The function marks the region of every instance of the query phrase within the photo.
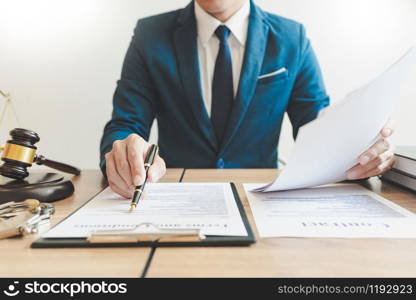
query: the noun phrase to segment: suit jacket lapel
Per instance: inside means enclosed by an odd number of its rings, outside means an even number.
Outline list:
[[[263,12],[251,1],[251,9],[249,19],[248,33],[242,69],[241,72],[237,94],[225,135],[219,151],[223,151],[227,146],[237,131],[246,113],[254,94],[257,83],[257,78],[260,73],[265,51],[267,40],[267,36],[269,27],[264,21]]]
[[[182,84],[191,110],[195,117],[196,125],[201,131],[215,151],[218,151],[218,145],[214,129],[204,104],[202,97],[202,92],[200,80],[199,62],[198,58],[197,43],[197,37],[196,22],[194,14],[194,6],[192,1],[188,6],[183,9],[178,19],[178,26],[174,34],[174,40]]]

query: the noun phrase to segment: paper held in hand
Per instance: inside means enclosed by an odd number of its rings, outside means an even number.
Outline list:
[[[346,171],[355,165],[360,154],[364,152],[377,140],[379,133],[393,112],[394,103],[399,96],[401,83],[416,69],[416,49],[412,48],[398,61],[387,70],[370,83],[348,94],[342,102],[326,109],[313,121],[300,128],[292,155],[287,165],[282,171],[280,175],[274,182],[258,187],[253,191],[261,191],[265,192],[286,190],[309,187],[341,181],[346,179]]]

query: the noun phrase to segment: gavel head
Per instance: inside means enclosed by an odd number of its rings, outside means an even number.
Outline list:
[[[4,163],[0,168],[0,174],[6,177],[17,179],[21,179],[26,178],[29,174],[27,170],[34,162],[36,158],[36,152],[37,148],[34,146],[40,139],[37,133],[32,131],[20,128],[17,128],[10,131],[11,139],[6,142],[1,159]]]

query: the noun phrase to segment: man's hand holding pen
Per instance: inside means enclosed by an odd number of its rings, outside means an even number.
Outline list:
[[[142,185],[145,181],[146,177],[145,166],[145,161],[147,154],[151,147],[150,143],[146,142],[143,138],[136,134],[132,134],[123,140],[118,140],[113,143],[112,150],[105,155],[106,163],[106,173],[109,184],[112,190],[117,193],[126,198],[132,198],[136,187]],[[153,163],[150,167],[147,173],[147,181],[152,182],[158,181],[166,172],[166,166],[164,160],[157,154],[154,159]]]
[[[144,163],[145,175],[145,179],[143,183],[143,184],[136,186],[134,192],[130,208],[130,212],[132,212],[137,206],[143,192],[146,184],[148,180],[148,172],[152,165],[158,152],[158,146],[154,144],[153,143],[147,152],[146,157]]]

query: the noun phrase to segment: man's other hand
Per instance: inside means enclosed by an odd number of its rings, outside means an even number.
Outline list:
[[[132,134],[123,140],[117,140],[113,143],[112,150],[105,155],[106,165],[106,173],[110,188],[115,192],[126,198],[132,198],[133,196],[135,186],[143,184],[146,176],[144,166],[144,161],[147,153],[151,145],[140,136],[136,134]],[[166,168],[164,160],[158,155],[157,155],[152,166],[150,168],[148,172],[148,182],[156,182],[165,174]]]
[[[367,151],[360,155],[358,159],[359,163],[347,171],[347,178],[351,180],[362,179],[370,177],[379,175],[387,171],[393,166],[394,162],[394,148],[393,144],[389,140],[393,132],[393,127],[390,120],[387,123],[380,132],[381,137],[374,145],[370,147]]]

